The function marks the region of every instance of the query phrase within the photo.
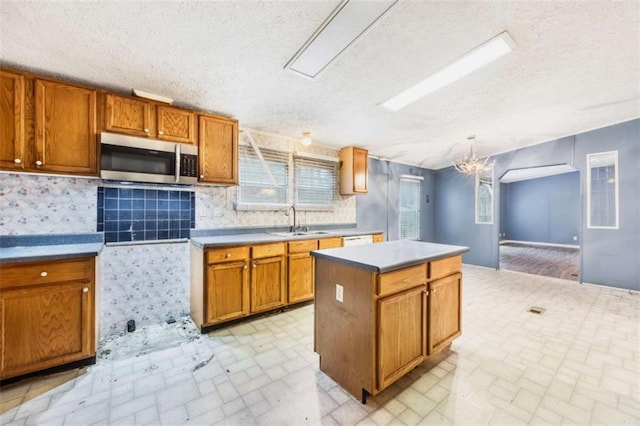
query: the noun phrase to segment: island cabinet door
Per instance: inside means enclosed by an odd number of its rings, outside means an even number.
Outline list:
[[[378,301],[378,341],[377,382],[378,390],[382,390],[394,382],[423,361],[426,354],[426,330],[427,324],[426,295],[424,285],[385,298]]]
[[[207,266],[206,309],[206,318],[204,322],[208,324],[213,324],[245,316],[249,313],[249,295],[248,272],[247,263],[243,261],[214,264]]]
[[[458,273],[432,282],[428,284],[429,288],[428,319],[429,326],[428,341],[428,355],[434,354],[440,351],[452,342],[451,341],[461,335],[461,293],[462,275]]]
[[[287,297],[286,298],[285,275],[285,256],[274,257],[254,260],[251,263],[251,313],[258,312],[279,307],[285,305]]]

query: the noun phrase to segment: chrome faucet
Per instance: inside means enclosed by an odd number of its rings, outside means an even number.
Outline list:
[[[285,214],[287,216],[289,216],[291,210],[293,210],[293,224],[290,228],[290,232],[295,232],[297,231],[296,218],[296,210],[294,206],[295,205],[291,205]]]

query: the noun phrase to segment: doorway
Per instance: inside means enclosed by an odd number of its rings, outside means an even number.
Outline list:
[[[580,175],[576,169],[566,164],[558,165],[508,170],[500,179],[499,268],[575,281],[580,281],[580,240],[581,218]]]

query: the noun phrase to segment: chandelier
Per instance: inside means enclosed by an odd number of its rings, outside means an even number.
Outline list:
[[[455,169],[459,172],[466,175],[473,176],[483,174],[491,170],[491,165],[488,158],[481,159],[476,156],[473,151],[473,145],[471,142],[470,147],[470,152],[468,156],[459,159],[453,162]],[[476,136],[471,136],[466,139],[473,140]]]

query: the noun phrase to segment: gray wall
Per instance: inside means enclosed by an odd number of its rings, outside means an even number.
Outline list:
[[[581,134],[502,154],[495,157],[495,175],[497,179],[510,169],[533,167],[567,163],[580,171],[580,195],[581,219],[579,240],[581,244],[581,281],[599,284],[640,290],[640,119],[631,121]],[[475,225],[473,212],[474,204],[473,179],[462,176],[450,167],[436,172],[435,179],[435,237],[437,242],[468,245],[472,250],[464,257],[464,262],[489,267],[498,267],[498,238],[500,218],[500,203],[502,185],[495,185],[495,220],[493,225]],[[586,205],[586,154],[617,150],[619,157],[620,213],[620,226],[618,230],[586,229]]]
[[[421,240],[426,241],[434,241],[434,172],[430,170],[401,164],[369,158],[369,188],[367,194],[356,196],[357,228],[367,230],[383,230],[387,240],[399,240],[399,188],[400,176],[404,174],[415,175],[424,177],[421,188]]]
[[[500,185],[501,197],[500,221],[501,231],[506,234],[501,238],[511,240],[563,244],[578,244],[572,237],[579,235],[580,223],[580,176],[578,172],[573,172],[557,175],[521,181]]]

